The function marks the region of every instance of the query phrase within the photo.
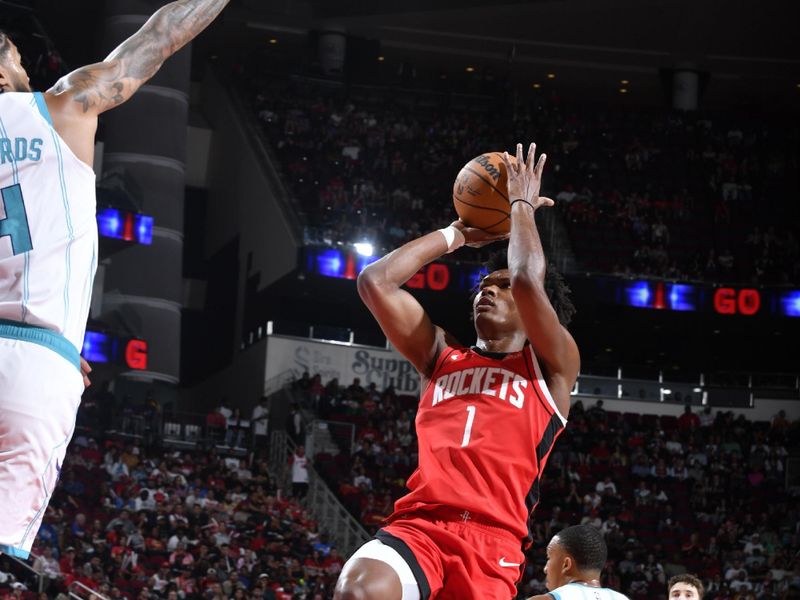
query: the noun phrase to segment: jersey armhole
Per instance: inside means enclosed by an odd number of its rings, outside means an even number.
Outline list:
[[[566,427],[568,420],[559,410],[557,405],[549,390],[532,346],[533,345],[527,344],[525,353],[530,364],[533,369],[534,385],[546,400],[553,412],[558,417],[561,422],[563,427]]]
[[[43,118],[46,120],[50,127],[53,127],[53,122],[50,113],[43,95],[41,92],[34,92],[33,95],[38,109]]]
[[[434,367],[431,373],[431,380],[433,380],[433,376],[442,366],[448,357],[454,352],[460,349],[463,349],[463,346],[453,345],[449,342],[458,342],[446,330],[439,328],[440,329],[444,346],[437,357],[434,363]]]

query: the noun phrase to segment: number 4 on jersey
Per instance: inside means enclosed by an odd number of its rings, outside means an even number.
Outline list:
[[[0,239],[4,236],[10,236],[13,255],[18,255],[32,250],[33,248],[28,221],[20,184],[16,184],[5,188],[0,189],[0,198],[2,202],[6,218],[0,219]]]

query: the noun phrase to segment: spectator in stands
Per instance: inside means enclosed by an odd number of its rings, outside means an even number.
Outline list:
[[[700,418],[695,414],[692,411],[691,405],[687,404],[684,409],[684,413],[678,418],[678,428],[683,431],[688,431],[696,429],[700,426]]]
[[[266,397],[262,397],[253,409],[251,417],[252,429],[256,446],[261,443],[265,443],[268,430],[268,421],[269,417],[268,400]],[[304,375],[307,377],[309,373],[305,372]]]
[[[309,474],[308,472],[309,460],[305,453],[305,446],[299,445],[290,459],[292,471],[292,478],[293,494],[296,499],[303,500],[308,492],[309,482]]]
[[[286,427],[287,432],[292,440],[297,445],[302,444],[304,435],[302,423],[302,417],[299,405],[297,403],[293,403],[287,418]]]
[[[696,576],[689,574],[679,574],[669,579],[668,586],[668,600],[703,600],[704,594],[704,587],[701,581]]]
[[[61,579],[62,575],[59,563],[53,556],[53,551],[51,547],[45,546],[42,550],[42,554],[35,559],[33,566],[33,570],[46,578],[45,588],[49,588],[52,583]]]

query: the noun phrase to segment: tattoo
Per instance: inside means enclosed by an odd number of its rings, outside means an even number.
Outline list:
[[[178,0],[159,9],[138,32],[129,38],[118,47],[102,62],[79,69],[59,81],[53,89],[54,93],[71,92],[76,102],[80,104],[84,113],[91,112],[99,113],[115,107],[129,99],[144,83],[155,75],[164,61],[192,40],[210,24],[230,0]]]

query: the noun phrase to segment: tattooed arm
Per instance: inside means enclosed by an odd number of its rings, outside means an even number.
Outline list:
[[[47,92],[49,104],[56,105],[63,110],[76,111],[87,116],[96,116],[125,102],[148,80],[155,75],[165,60],[188,43],[209,25],[229,2],[229,0],[179,0],[163,6],[146,22],[140,30],[120,45],[102,62],[83,67],[63,77]],[[75,103],[70,106],[65,103],[67,97]]]

